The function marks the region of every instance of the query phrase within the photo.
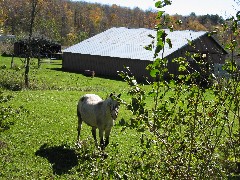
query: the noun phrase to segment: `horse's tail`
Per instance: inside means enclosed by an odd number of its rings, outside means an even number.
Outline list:
[[[82,102],[79,102],[77,106],[77,114],[78,118],[82,119],[81,118],[80,107],[80,103]]]
[[[85,97],[81,97],[78,103],[77,108],[77,115],[80,120],[81,118],[80,110],[82,105],[82,104],[85,99]]]

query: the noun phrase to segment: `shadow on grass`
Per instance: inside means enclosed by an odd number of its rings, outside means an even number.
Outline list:
[[[77,154],[75,151],[75,150],[69,148],[63,145],[59,146],[48,147],[48,145],[47,144],[43,144],[38,151],[36,151],[35,155],[38,156],[48,159],[49,163],[52,163],[53,173],[58,175],[65,174],[74,167],[78,165],[78,161]]]

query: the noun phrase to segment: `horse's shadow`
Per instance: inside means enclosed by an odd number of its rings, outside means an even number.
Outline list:
[[[74,167],[78,165],[78,157],[76,152],[74,151],[76,150],[71,149],[68,147],[64,145],[50,147],[49,148],[47,144],[43,144],[40,148],[40,149],[36,151],[35,155],[38,156],[46,158],[52,165],[54,175],[55,174],[59,175],[67,173],[70,170]]]

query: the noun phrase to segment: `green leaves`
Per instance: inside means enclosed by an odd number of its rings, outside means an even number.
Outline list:
[[[154,55],[154,57],[155,59],[163,48],[164,48],[165,44],[165,38],[167,37],[167,33],[163,30],[159,29],[158,31],[157,29],[157,42]],[[169,39],[168,42],[170,42]]]
[[[171,5],[171,1],[169,0],[166,0],[162,1],[158,1],[155,3],[155,7],[158,8],[162,8],[168,5]]]
[[[170,50],[172,47],[172,43],[170,39],[168,38],[167,37],[166,41],[169,46]]]
[[[226,43],[225,48],[231,51],[233,51],[237,48],[238,44],[238,42],[237,41],[233,39],[234,40],[231,40],[227,45]]]
[[[158,11],[156,19],[161,19],[163,14],[166,12],[164,11]]]
[[[134,86],[130,92],[131,98],[128,108],[132,111],[134,116],[131,120],[132,127],[135,127],[145,134],[151,134],[153,139],[157,141],[157,146],[161,159],[161,167],[159,168],[168,179],[182,179],[184,174],[186,179],[197,178],[209,179],[216,178],[221,178],[228,175],[218,174],[225,168],[225,164],[222,164],[225,155],[239,151],[237,147],[239,147],[238,138],[234,138],[234,133],[239,135],[240,127],[235,127],[239,120],[239,98],[240,93],[239,74],[235,61],[228,61],[223,68],[236,76],[237,81],[227,79],[215,78],[211,79],[208,71],[211,70],[208,65],[209,62],[205,60],[208,54],[203,54],[195,52],[186,52],[183,57],[177,58],[171,61],[175,66],[177,74],[169,83],[165,78],[169,71],[168,66],[169,59],[164,58],[164,50],[168,45],[170,49],[174,46],[161,26],[166,24],[162,18],[164,11],[159,11],[157,16],[163,23],[156,25],[156,40],[156,44],[152,43],[147,49],[153,51],[155,60],[152,64],[148,65],[146,69],[149,70],[149,74],[155,81],[151,83],[152,90],[147,91],[143,88],[139,91],[134,90],[139,86]],[[234,37],[226,47],[230,50],[234,50],[238,45]],[[226,145],[219,145],[225,142],[231,144],[226,149],[224,155],[220,158],[221,148]],[[159,9],[171,2],[165,1],[157,1],[155,5]],[[240,34],[236,30],[236,25],[234,17],[231,30],[235,36]],[[194,41],[187,40],[189,46],[194,47]],[[209,87],[201,86],[202,82],[210,83]],[[151,98],[152,102],[148,105],[145,100]],[[146,142],[141,137],[141,146]],[[144,147],[151,148],[150,143]],[[217,33],[217,30],[212,32],[210,35]],[[223,28],[229,28],[226,23]],[[174,26],[169,26],[171,32]],[[182,24],[181,19],[176,23]],[[153,40],[155,37],[149,36]],[[228,159],[225,159],[228,163]]]
[[[146,50],[152,51],[153,47],[153,46],[154,45],[150,44],[144,47]]]
[[[164,74],[167,72],[167,66],[168,60],[166,58],[162,59],[161,58],[157,58],[152,64],[150,64],[145,68],[150,72],[150,76],[154,78],[158,78],[163,79]]]
[[[162,8],[163,6],[161,1],[157,1],[155,4],[155,7],[158,8]]]
[[[182,23],[182,20],[177,20],[176,23],[178,25],[182,25],[183,21]]]
[[[236,63],[235,62],[228,59],[227,59],[223,67],[223,70],[226,70],[227,72],[232,74],[237,72],[238,69]]]
[[[236,14],[237,20],[240,21],[240,12],[239,10]]]
[[[189,46],[193,46],[193,42],[191,40],[187,39],[188,43]]]
[[[156,75],[160,73],[161,72],[157,69],[154,69],[150,71],[150,76],[154,78],[158,76]]]
[[[154,39],[156,38],[152,35],[150,34],[147,36],[153,39]]]

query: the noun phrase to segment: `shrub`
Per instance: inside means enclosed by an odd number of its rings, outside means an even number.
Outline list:
[[[16,91],[22,90],[24,87],[23,81],[23,77],[21,76],[21,72],[18,71],[22,70],[18,67],[14,68],[16,69],[3,69],[1,72],[1,76],[2,78],[0,80],[0,87],[2,88],[11,90]]]
[[[121,72],[120,75],[128,84],[130,88],[128,94],[132,97],[130,102],[126,103],[126,107],[132,112],[133,116],[130,120],[130,123],[122,122],[126,127],[135,128],[144,134],[151,134],[146,137],[146,142],[149,148],[152,146],[152,142],[157,141],[154,145],[158,149],[160,161],[159,166],[159,173],[164,177],[172,179],[199,179],[226,178],[233,173],[239,173],[240,146],[240,103],[239,98],[240,92],[239,71],[236,66],[233,68],[228,68],[228,72],[232,75],[230,79],[218,78],[217,80],[214,76],[204,77],[197,71],[191,74],[186,73],[188,64],[185,59],[180,57],[174,61],[179,64],[179,71],[183,73],[177,77],[178,81],[173,80],[166,82],[163,76],[167,70],[167,59],[163,58],[157,58],[151,65],[147,67],[152,77],[159,79],[151,83],[152,91],[146,92],[141,84],[138,84],[134,77],[129,76],[129,68],[125,72]],[[157,25],[157,44],[155,50],[155,58],[167,44],[171,48],[171,41],[161,28],[161,25]],[[167,0],[155,2],[157,7],[162,7],[171,3]],[[152,97],[154,104],[152,107],[148,107],[145,100]],[[202,86],[201,79],[209,84],[207,88]],[[147,50],[153,50],[154,44],[147,46]],[[163,14],[161,10],[158,17],[159,19]],[[231,19],[234,21],[233,26],[235,23],[235,19]],[[235,29],[230,27],[233,31]]]

